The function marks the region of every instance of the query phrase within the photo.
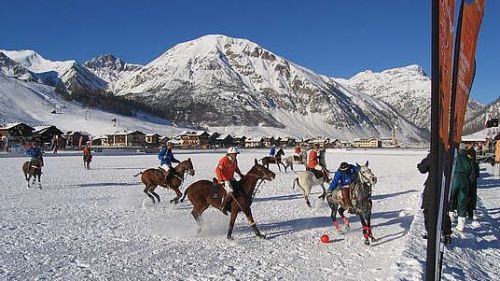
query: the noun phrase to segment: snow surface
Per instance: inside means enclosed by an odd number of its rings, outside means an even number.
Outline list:
[[[360,224],[357,218],[351,217],[351,230],[343,235],[335,233],[329,215],[330,211],[326,203],[316,198],[320,189],[316,186],[312,198],[313,208],[307,208],[299,190],[291,190],[295,172],[279,173],[274,165],[270,168],[278,173],[276,179],[263,185],[254,202],[253,212],[261,230],[269,236],[267,240],[256,239],[243,216],[239,216],[234,233],[234,242],[225,239],[229,218],[211,207],[204,213],[204,228],[200,236],[196,234],[196,224],[190,213],[191,207],[189,201],[172,206],[167,200],[175,196],[172,191],[158,189],[163,201],[153,206],[142,191],[143,186],[133,174],[158,164],[155,155],[138,154],[105,156],[95,152],[91,170],[83,170],[80,154],[46,155],[43,179],[43,190],[26,188],[20,167],[25,159],[20,157],[0,157],[0,185],[3,191],[0,198],[0,280],[46,279],[51,280],[322,280],[418,280],[422,278],[422,262],[418,254],[424,253],[423,240],[418,237],[422,232],[420,197],[425,176],[418,173],[415,167],[427,151],[391,150],[328,150],[327,163],[332,171],[343,161],[364,163],[368,159],[373,172],[378,176],[378,182],[373,191],[373,234],[380,240],[371,246],[363,245]],[[445,280],[457,280],[464,276],[479,280],[493,280],[498,274],[498,212],[499,179],[488,178],[483,172],[478,228],[467,227],[466,237],[456,242],[447,252],[445,266]],[[197,174],[187,179],[187,184],[199,179],[212,178],[215,164],[224,152],[218,151],[205,152],[179,151],[175,154],[182,160],[191,157]],[[238,159],[243,172],[248,171],[256,158],[261,158],[268,153],[263,150],[243,150]],[[332,243],[324,244],[319,242],[319,236],[326,233],[330,236]],[[412,256],[408,254],[408,249],[419,250]],[[472,244],[476,232],[478,244]],[[460,268],[469,262],[472,266]]]

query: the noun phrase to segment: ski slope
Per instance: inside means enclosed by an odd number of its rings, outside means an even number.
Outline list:
[[[276,173],[276,179],[261,186],[252,208],[260,230],[268,236],[265,241],[255,237],[243,215],[238,216],[232,242],[225,239],[229,218],[211,207],[204,213],[202,234],[196,234],[196,224],[190,213],[191,207],[189,201],[173,205],[167,201],[175,196],[173,192],[159,188],[162,203],[153,205],[143,192],[143,186],[133,174],[158,164],[155,155],[134,154],[124,155],[95,155],[90,170],[83,170],[80,154],[46,155],[42,190],[35,188],[27,189],[20,168],[25,158],[2,155],[0,159],[0,187],[0,254],[0,280],[28,280],[36,279],[59,280],[421,280],[424,271],[422,258],[425,253],[424,242],[420,237],[423,232],[420,197],[425,176],[418,173],[415,166],[425,155],[427,151],[389,150],[356,150],[352,151],[328,150],[326,162],[332,171],[343,161],[364,163],[367,159],[379,181],[373,190],[373,232],[378,241],[369,246],[364,246],[359,220],[351,216],[351,230],[343,234],[336,233],[329,217],[330,211],[326,203],[316,198],[320,193],[320,187],[313,188],[312,208],[308,208],[299,190],[291,190],[295,172],[278,172],[276,166],[270,166]],[[444,280],[491,280],[500,273],[497,266],[499,254],[498,243],[498,199],[500,180],[490,177],[483,170],[480,192],[481,206],[478,212],[479,223],[467,226],[463,239],[454,234],[454,244],[447,249]],[[177,151],[176,156],[180,161],[191,157],[197,174],[188,178],[186,185],[199,179],[211,178],[218,159],[223,155],[222,151],[199,152]],[[243,150],[239,157],[240,168],[244,172],[248,171],[256,158],[260,159],[268,153],[263,150]],[[327,233],[333,242],[326,244],[320,243],[319,236]]]

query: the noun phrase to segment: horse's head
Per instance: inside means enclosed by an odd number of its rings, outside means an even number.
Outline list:
[[[188,159],[181,162],[180,163],[177,168],[180,169],[181,172],[187,172],[189,175],[194,176],[195,174],[195,170],[194,170],[192,162],[190,158],[188,158]]]
[[[369,167],[368,168],[369,163],[367,160],[366,163],[363,165],[359,165],[357,162],[356,164],[359,170],[359,179],[362,183],[367,184],[371,186],[375,185],[377,182],[377,178],[373,173]]]
[[[255,164],[247,174],[250,175],[254,176],[259,179],[264,180],[273,180],[275,177],[275,173],[269,170],[269,169],[262,165],[258,163],[257,159],[255,159]]]

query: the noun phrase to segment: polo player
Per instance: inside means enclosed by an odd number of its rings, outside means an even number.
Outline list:
[[[234,176],[235,171],[243,179],[243,175],[238,167],[237,158],[237,154],[239,154],[237,147],[230,147],[227,151],[226,155],[221,158],[218,163],[215,169],[215,173],[218,181],[220,185],[224,187],[226,191],[226,195],[225,195],[221,205],[220,209],[226,216],[228,210],[226,207],[231,201],[233,197],[234,187],[233,185],[235,181]]]

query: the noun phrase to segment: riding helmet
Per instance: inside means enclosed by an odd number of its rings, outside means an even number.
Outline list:
[[[349,168],[349,164],[346,162],[342,162],[340,165],[339,170],[344,171],[348,170]]]

